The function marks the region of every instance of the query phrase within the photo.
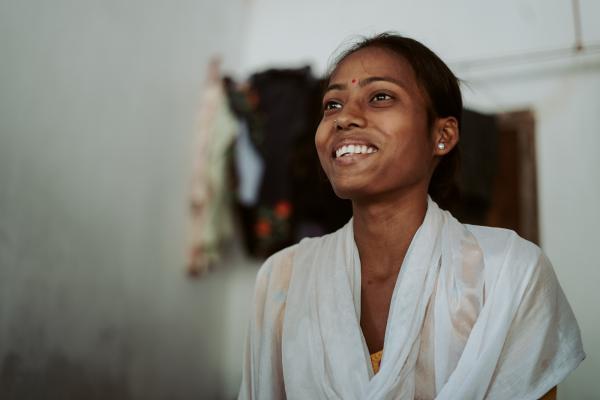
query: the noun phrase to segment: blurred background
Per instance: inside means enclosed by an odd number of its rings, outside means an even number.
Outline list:
[[[465,220],[510,227],[539,244],[549,256],[578,319],[588,358],[559,388],[560,399],[598,399],[597,372],[600,368],[600,326],[598,322],[600,267],[598,260],[600,209],[595,204],[600,195],[600,3],[594,0],[416,1],[277,1],[273,0],[189,1],[0,0],[0,399],[235,399],[241,378],[241,362],[255,275],[265,255],[304,236],[328,232],[347,218],[347,203],[338,203],[320,178],[311,149],[314,90],[337,48],[361,35],[393,30],[421,41],[443,58],[462,81],[466,111],[466,170],[461,178],[470,206],[462,209]],[[299,119],[289,111],[303,110],[307,117]]]

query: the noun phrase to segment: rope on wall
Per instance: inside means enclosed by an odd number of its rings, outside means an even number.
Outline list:
[[[573,21],[574,35],[574,42],[573,46],[547,50],[531,51],[520,53],[503,55],[495,57],[492,57],[449,63],[459,70],[471,70],[479,68],[492,67],[496,67],[504,65],[526,64],[550,61],[570,58],[575,56],[584,55],[600,54],[600,43],[593,43],[586,46],[583,42],[581,20],[581,13],[579,0],[572,0]]]

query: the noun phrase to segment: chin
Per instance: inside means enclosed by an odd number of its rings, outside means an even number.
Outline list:
[[[353,200],[368,195],[368,194],[363,187],[357,187],[353,185],[332,185],[333,190],[337,197],[346,200]]]
[[[341,191],[337,190],[334,189],[334,192],[338,198],[345,200],[352,200],[353,197],[351,193],[345,191]]]

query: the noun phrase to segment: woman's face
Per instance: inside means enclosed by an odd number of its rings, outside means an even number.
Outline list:
[[[350,55],[341,62],[332,75],[323,100],[323,117],[317,129],[315,143],[321,164],[337,195],[342,198],[359,200],[394,194],[401,195],[415,189],[426,191],[434,166],[435,145],[428,128],[426,99],[418,86],[412,67],[402,57],[381,48],[365,48]]]

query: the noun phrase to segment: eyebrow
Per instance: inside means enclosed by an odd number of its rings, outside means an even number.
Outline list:
[[[373,77],[369,77],[362,80],[358,83],[360,87],[364,87],[372,83],[381,81],[394,83],[395,84],[406,90],[406,85],[401,81],[391,77],[385,76],[379,77],[378,75]],[[349,86],[346,84],[330,84],[323,93],[326,93],[332,90],[346,90]]]

